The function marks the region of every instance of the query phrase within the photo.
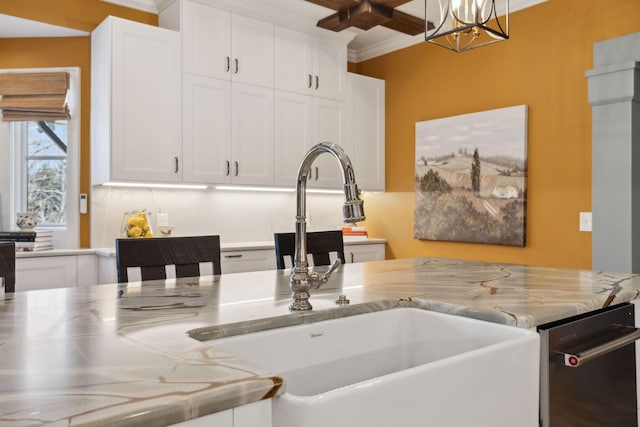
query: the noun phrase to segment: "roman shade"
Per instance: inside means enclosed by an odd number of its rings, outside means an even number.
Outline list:
[[[24,121],[28,120],[39,121],[66,120],[71,117],[66,102],[66,96],[69,85],[69,72],[47,72],[45,73],[0,73],[0,107],[3,121]]]

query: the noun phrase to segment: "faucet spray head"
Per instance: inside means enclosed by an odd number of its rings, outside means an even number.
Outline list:
[[[345,223],[356,223],[366,220],[364,212],[363,201],[359,197],[359,191],[356,184],[353,183],[344,185],[345,201],[343,207],[343,219]]]

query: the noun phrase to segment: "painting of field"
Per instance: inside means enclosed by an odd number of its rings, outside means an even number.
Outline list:
[[[525,245],[527,163],[526,159],[527,137],[527,105],[517,106],[421,122],[416,123],[415,203],[414,218],[414,235],[415,239],[482,243],[521,246]]]

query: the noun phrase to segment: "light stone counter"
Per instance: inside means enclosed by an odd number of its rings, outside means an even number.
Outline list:
[[[215,343],[197,341],[236,334],[401,306],[413,306],[527,328],[637,298],[640,287],[640,276],[430,258],[417,258],[344,265],[324,287],[312,293],[313,312],[289,313],[288,271],[268,271],[169,281],[148,282],[120,287],[111,285],[26,292],[6,296],[0,303],[0,426],[42,425],[157,426],[167,425],[277,395],[284,392],[280,378],[215,350]],[[333,302],[339,294],[345,294],[352,301],[348,307],[337,307]]]

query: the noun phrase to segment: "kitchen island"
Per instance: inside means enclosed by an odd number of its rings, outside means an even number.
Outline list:
[[[324,287],[312,293],[313,311],[291,313],[287,271],[268,271],[140,283],[45,290],[6,295],[0,304],[0,425],[169,425],[279,395],[283,390],[281,377],[214,350],[203,340],[402,306],[416,307],[525,328],[529,328],[636,299],[640,292],[640,276],[436,258],[417,258],[343,265]],[[343,293],[352,303],[338,308],[334,301]]]

